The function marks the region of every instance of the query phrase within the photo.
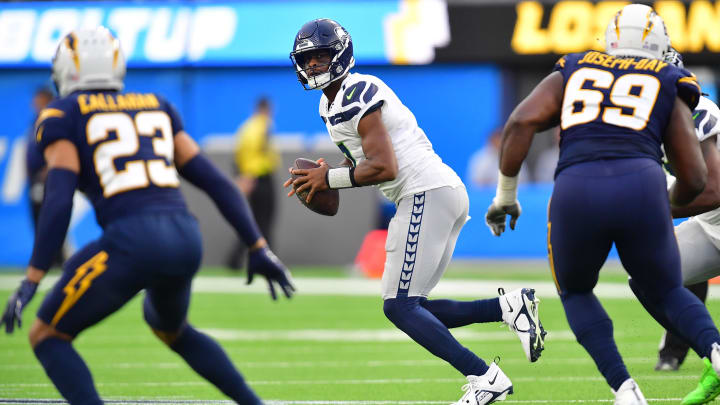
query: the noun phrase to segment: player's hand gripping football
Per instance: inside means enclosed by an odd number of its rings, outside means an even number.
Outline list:
[[[521,207],[517,199],[513,204],[500,206],[495,204],[495,201],[489,206],[485,217],[487,225],[495,236],[499,236],[504,232],[506,224],[507,216],[508,214],[510,217],[510,228],[514,230],[518,218],[521,214]]]
[[[247,284],[252,283],[255,274],[259,274],[263,276],[267,279],[270,293],[273,300],[277,299],[274,283],[278,284],[287,298],[291,298],[295,290],[290,272],[285,266],[267,246],[250,252],[248,259],[248,275]]]
[[[7,305],[0,321],[0,328],[4,323],[5,327],[6,333],[11,334],[14,330],[16,321],[19,329],[22,324],[22,312],[25,307],[33,297],[37,289],[38,283],[32,282],[26,278],[21,283],[17,290],[9,297]]]
[[[310,203],[315,193],[321,191],[330,189],[327,183],[327,172],[329,171],[330,167],[323,158],[316,160],[320,167],[312,169],[305,169],[289,168],[291,175],[300,176],[294,179],[292,177],[285,182],[284,187],[293,186],[293,189],[287,194],[290,196],[296,193],[300,194],[305,191],[309,191],[306,199],[306,203]]]

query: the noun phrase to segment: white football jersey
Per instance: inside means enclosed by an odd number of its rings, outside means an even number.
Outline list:
[[[701,95],[698,105],[693,112],[696,129],[696,134],[700,142],[705,140],[710,137],[715,136],[720,134],[720,110],[717,105],[707,98]],[[717,246],[720,242],[720,208],[698,215],[695,218],[705,231],[714,241]]]
[[[394,180],[379,184],[378,187],[387,198],[396,203],[404,196],[445,186],[458,186],[464,184],[451,168],[442,162],[441,158],[435,153],[424,131],[419,127],[413,114],[384,82],[374,76],[355,73],[350,73],[343,81],[333,103],[328,106],[328,100],[324,93],[320,101],[319,111],[332,140],[349,160],[356,166],[366,159],[358,130],[359,120],[369,112],[380,109],[383,123],[391,139],[398,166],[398,174]]]

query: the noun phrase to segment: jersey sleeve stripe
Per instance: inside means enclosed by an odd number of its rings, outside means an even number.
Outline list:
[[[45,120],[49,118],[57,117],[58,118],[64,117],[65,113],[61,110],[53,108],[46,108],[41,111],[41,112],[38,117],[35,124],[36,127]]]
[[[694,77],[683,77],[679,79],[678,78],[678,83],[688,83],[693,85],[700,89],[700,85],[699,85]]]
[[[44,125],[37,130],[36,137],[36,142],[39,143],[42,141],[42,137],[44,129]]]

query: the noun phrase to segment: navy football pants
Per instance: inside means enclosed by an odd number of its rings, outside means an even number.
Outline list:
[[[577,164],[562,171],[556,179],[549,210],[548,231],[551,257],[557,286],[561,294],[591,291],[597,282],[600,269],[604,263],[614,242],[625,270],[637,281],[660,294],[681,285],[680,260],[668,198],[665,177],[659,164],[649,159],[616,159]]]
[[[682,286],[679,251],[675,237],[664,174],[659,164],[653,160],[641,158],[593,161],[574,165],[565,169],[557,176],[549,209],[548,246],[551,269],[570,325],[578,340],[593,357],[599,369],[611,386],[616,390],[628,376],[612,337],[612,323],[592,291],[597,282],[600,269],[604,263],[614,242],[623,266],[641,289],[646,301],[654,311],[664,314],[677,330],[686,332],[688,340],[709,351],[710,344],[718,339],[718,334],[701,302]]]
[[[46,296],[38,313],[38,317],[61,332],[74,336],[100,321],[120,308],[142,289],[147,289],[144,305],[145,318],[153,329],[171,332],[179,330],[183,325],[189,304],[191,280],[199,267],[202,251],[201,238],[196,220],[188,212],[172,213],[149,213],[126,217],[109,224],[100,238],[84,247],[66,262],[60,279]]]

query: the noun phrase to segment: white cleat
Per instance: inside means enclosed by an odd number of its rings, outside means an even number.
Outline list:
[[[647,401],[645,398],[636,382],[632,378],[628,378],[620,387],[617,392],[613,391],[615,395],[614,405],[648,405]]]
[[[497,365],[494,361],[483,376],[476,376],[470,375],[466,377],[468,381],[462,388],[465,393],[455,405],[485,405],[504,400],[508,394],[513,394],[513,387],[511,381]]]
[[[539,320],[538,309],[539,301],[535,296],[535,290],[526,288],[518,289],[506,293],[502,287],[498,289],[503,322],[508,325],[510,329],[516,333],[520,340],[528,361],[533,362],[537,361],[544,349],[544,339],[547,333]]]

